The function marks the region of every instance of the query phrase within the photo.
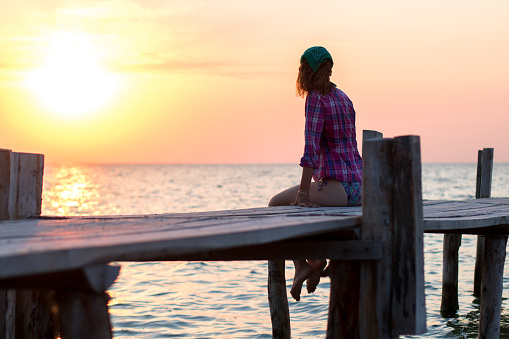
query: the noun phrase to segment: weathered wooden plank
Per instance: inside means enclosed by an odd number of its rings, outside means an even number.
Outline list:
[[[501,235],[490,235],[485,238],[484,266],[483,264],[480,311],[479,332],[478,338],[486,339],[491,338],[499,338],[500,332],[500,324],[503,283],[503,275],[507,241],[508,237]]]
[[[325,228],[342,228],[360,226],[361,218],[356,216],[349,216],[317,214],[317,215],[290,216],[248,217],[222,218],[176,219],[171,217],[155,216],[124,218],[108,218],[104,219],[96,218],[75,218],[51,220],[26,220],[14,222],[2,222],[0,229],[1,237],[14,239],[20,237],[30,237],[36,234],[40,238],[48,240],[52,237],[66,237],[70,239],[74,237],[82,239],[86,237],[95,238],[99,235],[104,236],[127,236],[132,235],[137,238],[142,237],[149,239],[153,238],[153,233],[166,233],[170,236],[181,236],[186,233],[193,234],[199,233],[202,235],[206,234],[235,233],[256,229],[264,232],[269,229],[291,226],[299,226],[295,229],[310,231],[314,228],[307,226],[308,222],[312,224],[331,221],[330,225]],[[325,232],[320,227],[316,226],[318,233]]]
[[[181,261],[217,261],[240,260],[266,260],[315,259],[348,260],[376,260],[382,257],[381,243],[373,241],[354,241],[291,241],[271,243],[266,245],[246,246],[231,249],[203,252],[177,256],[170,254],[163,257],[158,257],[153,260],[157,261],[176,260]]]
[[[180,239],[190,236],[219,236],[232,233],[253,232],[254,238],[267,243],[295,237],[308,236],[313,233],[328,232],[341,228],[334,217],[320,226],[315,225],[329,219],[329,217],[289,217],[275,215],[271,217],[276,219],[267,220],[260,217],[247,218],[237,217],[232,221],[228,217],[208,219],[204,218],[198,221],[178,219],[182,223],[176,223],[171,217],[145,216],[133,218],[75,218],[55,220],[30,220],[1,222],[0,233],[0,257],[15,255],[25,255],[31,252],[44,251],[46,247],[57,250],[99,246],[107,244],[129,243],[130,237],[135,238],[137,243],[165,239]],[[507,199],[482,199],[477,203],[468,203],[469,209],[474,209],[478,206],[490,206],[498,205],[500,212],[471,217],[430,218],[426,217],[424,223],[426,232],[442,232],[463,230],[509,224]],[[352,218],[348,227],[354,227],[360,223],[360,218]],[[336,209],[326,209],[324,213],[335,213]],[[230,243],[229,236],[225,236],[225,242]],[[255,245],[252,243],[246,242],[241,245]],[[426,216],[426,206],[424,212]]]
[[[129,230],[139,228],[141,233],[146,231],[141,228],[163,229],[173,227],[177,228],[190,227],[201,227],[209,221],[221,223],[230,223],[229,216],[208,218],[204,216],[196,221],[196,218],[170,215],[142,215],[140,216],[81,217],[73,217],[65,219],[47,220],[36,221],[32,220],[13,223],[5,222],[0,222],[0,238],[11,237],[16,237],[24,235],[33,235],[35,229],[40,237],[49,236],[60,229],[68,234],[72,234],[74,230],[91,232],[95,231],[101,234],[108,232],[114,233],[124,229]],[[424,201],[424,213],[425,221],[431,221],[433,214],[437,217],[447,215],[451,218],[456,219],[461,218],[456,215],[448,215],[445,209],[439,210],[436,206],[455,204],[464,206],[460,209],[470,211],[479,209],[487,212],[474,219],[488,221],[481,226],[492,226],[500,221],[490,222],[490,219],[494,219],[493,215],[507,216],[509,209],[509,200],[504,198],[491,198],[465,201],[445,202]],[[336,208],[324,208],[319,210],[305,213],[294,217],[333,215],[360,215],[361,208],[352,208],[353,212],[343,212],[348,209]],[[249,217],[244,220],[262,217],[266,211],[271,211],[279,208],[257,208],[258,216]],[[300,210],[299,208],[289,207],[288,209]],[[31,226],[24,225],[27,221]],[[282,212],[281,218],[286,215]],[[84,234],[79,232],[80,237]],[[480,213],[471,212],[476,215]],[[447,219],[442,222],[447,223]]]
[[[424,231],[430,233],[451,233],[451,232],[464,230],[468,234],[480,234],[489,233],[489,228],[493,226],[509,226],[509,220],[508,216],[497,216],[488,218],[484,216],[476,216],[474,217],[467,217],[463,218],[459,217],[443,218],[430,218],[424,219]],[[473,230],[473,233],[468,232]]]
[[[103,242],[96,236],[127,238],[118,242],[129,241],[129,237],[135,238],[135,242],[151,241],[155,240],[185,238],[195,236],[201,236],[249,232],[256,232],[268,239],[253,239],[253,243],[260,243],[285,239],[300,236],[333,232],[360,225],[361,218],[354,216],[319,216],[297,217],[273,216],[265,218],[250,218],[216,219],[180,222],[176,222],[170,218],[145,218],[93,220],[78,219],[70,220],[27,220],[2,223],[3,229],[10,226],[12,231],[21,235],[24,242],[37,236],[32,245],[37,246],[37,242],[44,243],[54,238],[71,240],[76,239],[80,240],[87,245],[93,245],[96,238],[98,245]],[[3,245],[7,245],[18,238],[15,233],[11,238],[4,233],[1,240],[9,238]],[[229,243],[225,240],[226,246]],[[0,248],[0,256],[2,252]]]
[[[359,217],[334,217],[287,218],[283,217],[260,218],[237,222],[234,226],[217,223],[210,227],[194,228],[190,231],[177,229],[162,231],[146,232],[142,229],[134,234],[123,235],[122,233],[97,237],[74,237],[65,242],[62,238],[49,239],[36,237],[37,229],[34,230],[34,237],[18,241],[12,239],[8,241],[0,240],[0,276],[11,277],[22,275],[31,272],[35,274],[50,271],[74,269],[92,264],[126,260],[132,261],[143,260],[150,260],[171,255],[183,255],[216,250],[263,244],[336,231],[358,225],[360,221]],[[137,219],[136,223],[143,223],[143,219]],[[36,227],[37,223],[31,225]]]
[[[120,266],[104,265],[94,265],[78,269],[66,271],[60,271],[44,274],[32,275],[28,275],[21,277],[0,280],[0,287],[5,288],[25,288],[68,289],[72,289],[100,293],[105,291],[116,279],[120,270]]]
[[[217,217],[221,218],[230,217],[251,217],[277,215],[297,216],[312,215],[321,215],[325,214],[340,215],[344,214],[349,215],[360,215],[363,210],[359,207],[322,207],[310,209],[309,208],[293,206],[275,206],[273,207],[260,207],[241,209],[198,212],[172,213],[158,214],[157,216],[166,216],[174,218],[180,218],[190,219],[203,217],[206,218],[213,218]],[[105,217],[110,218],[117,218],[120,216],[101,216],[101,218]],[[125,216],[128,217],[141,217],[138,215],[133,216]],[[98,218],[93,216],[91,218]]]
[[[427,211],[426,217],[429,218],[438,217],[445,218],[447,217],[452,218],[459,217],[482,216],[486,216],[490,218],[493,215],[506,215],[503,213],[499,213],[500,209],[500,206],[489,204],[480,204],[475,206],[475,209],[472,209],[470,205],[465,204],[464,208],[452,210],[444,210]]]
[[[271,318],[273,339],[287,339],[291,338],[290,316],[289,311],[286,287],[285,270],[285,260],[270,260],[268,263],[268,295]]]

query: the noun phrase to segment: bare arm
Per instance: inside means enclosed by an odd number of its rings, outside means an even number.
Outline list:
[[[294,205],[305,207],[320,207],[319,205],[312,203],[310,197],[310,193],[311,181],[314,170],[312,167],[302,167],[302,174],[301,181],[299,187],[299,191],[298,191]]]
[[[302,170],[302,175],[299,190],[301,192],[309,194],[312,176],[314,171],[312,167],[303,167]]]

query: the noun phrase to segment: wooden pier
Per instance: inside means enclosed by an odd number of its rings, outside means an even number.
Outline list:
[[[54,338],[58,332],[62,338],[112,338],[105,291],[117,277],[120,268],[109,263],[127,261],[198,260],[269,260],[269,298],[274,338],[290,338],[290,332],[283,259],[330,258],[331,291],[327,338],[393,338],[403,334],[418,334],[426,332],[426,316],[424,286],[423,233],[466,234],[485,234],[484,258],[480,264],[482,270],[480,338],[498,338],[502,291],[501,284],[509,222],[509,198],[489,198],[460,201],[422,201],[419,136],[408,136],[382,140],[375,132],[375,138],[366,137],[363,148],[364,170],[364,207],[310,209],[297,207],[259,208],[212,212],[152,215],[73,217],[64,218],[40,217],[40,186],[42,182],[42,156],[18,154],[0,149],[0,206],[1,210],[0,237],[0,320],[0,338]],[[14,207],[24,201],[25,210]],[[26,158],[22,170],[20,158]]]

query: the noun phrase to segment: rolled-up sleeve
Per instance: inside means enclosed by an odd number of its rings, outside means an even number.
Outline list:
[[[305,113],[305,143],[304,154],[300,162],[300,166],[305,167],[311,167],[317,170],[319,163],[320,141],[324,126],[324,111],[319,93],[311,92],[306,96]]]

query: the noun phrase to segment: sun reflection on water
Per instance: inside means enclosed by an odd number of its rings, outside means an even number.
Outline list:
[[[96,214],[100,211],[94,211],[95,207],[99,204],[100,194],[97,186],[94,182],[91,177],[86,171],[86,167],[80,166],[63,166],[58,168],[56,173],[52,176],[53,181],[49,182],[45,182],[45,186],[43,198],[44,204],[51,207],[52,212],[58,215],[66,215],[70,216],[75,215]]]

